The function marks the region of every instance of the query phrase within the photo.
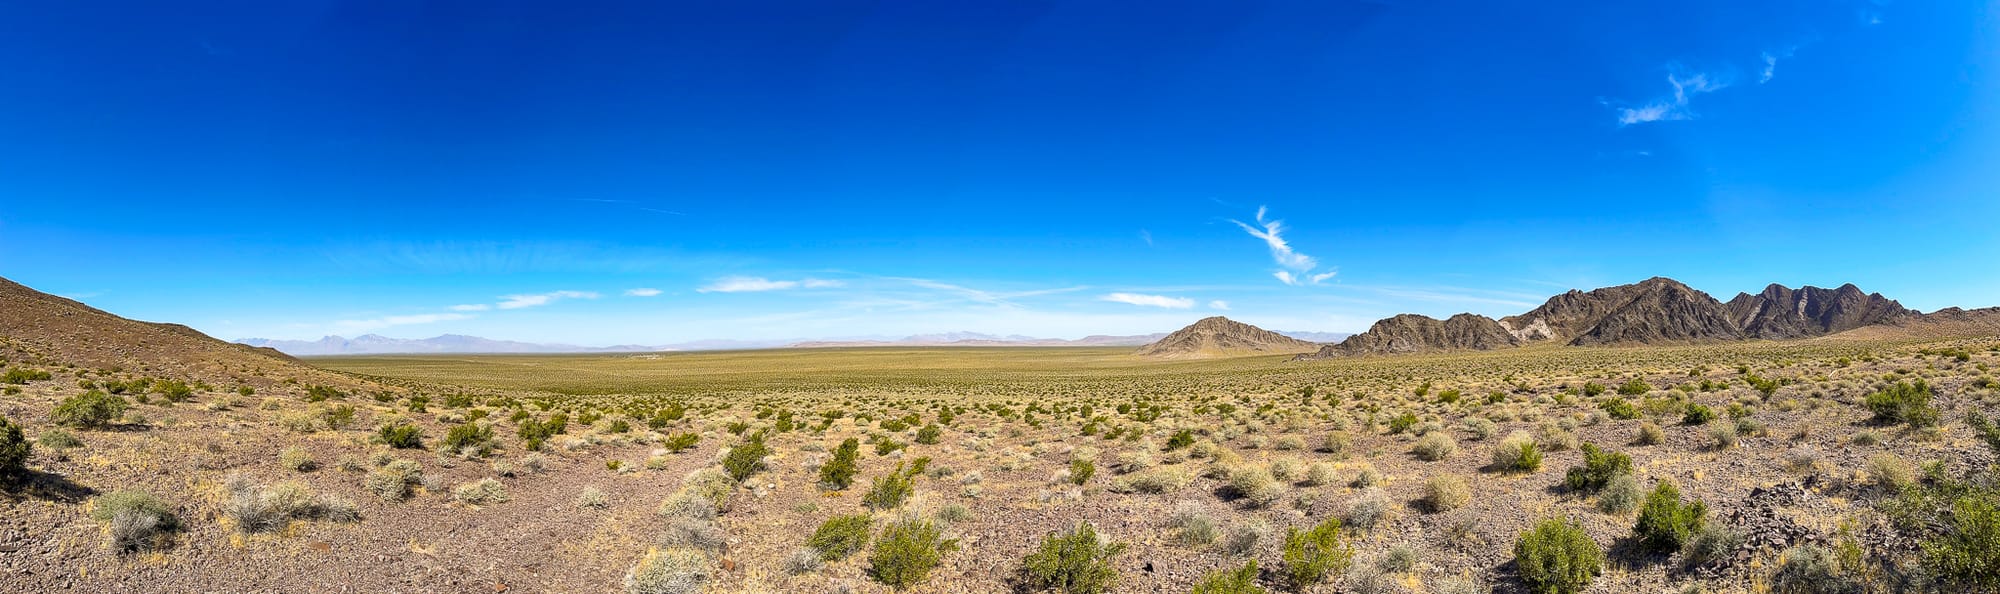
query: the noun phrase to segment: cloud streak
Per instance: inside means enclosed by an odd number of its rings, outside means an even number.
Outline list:
[[[1670,66],[1667,81],[1673,90],[1669,96],[1656,99],[1642,106],[1619,108],[1618,119],[1620,127],[1652,122],[1694,119],[1696,115],[1689,106],[1695,96],[1714,92],[1729,87],[1729,82],[1718,75],[1700,72],[1685,72],[1678,66]]]
[[[561,300],[570,299],[595,299],[599,297],[599,293],[582,291],[569,291],[565,290],[538,294],[525,294],[501,296],[502,301],[494,306],[499,309],[508,310],[542,306]]]
[[[653,297],[662,294],[661,289],[651,288],[633,288],[625,291],[623,295],[635,297]]]
[[[697,289],[699,293],[730,293],[775,291],[802,288],[811,289],[845,287],[844,281],[808,278],[800,280],[772,280],[761,277],[733,276],[721,278],[710,284]]]
[[[1173,309],[1191,309],[1195,303],[1193,299],[1162,296],[1117,292],[1101,296],[1100,300],[1140,306]]]
[[[1267,220],[1268,208],[1260,206],[1256,214],[1254,226],[1235,219],[1229,220],[1249,234],[1265,242],[1274,261],[1281,268],[1273,272],[1273,276],[1286,285],[1317,285],[1335,276],[1336,272],[1312,273],[1319,263],[1315,258],[1295,250],[1282,236],[1285,227],[1282,220]]]

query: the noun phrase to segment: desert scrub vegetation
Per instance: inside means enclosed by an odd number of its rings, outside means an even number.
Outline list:
[[[257,485],[241,475],[233,475],[226,482],[228,497],[223,506],[223,516],[228,518],[237,532],[248,534],[275,532],[282,530],[295,521],[322,519],[344,523],[359,520],[358,508],[352,503],[334,496],[316,495],[302,483],[289,482],[268,486]]]
[[[665,550],[654,548],[649,550],[627,573],[624,579],[624,589],[627,594],[693,594],[700,591],[711,577],[710,562],[706,555],[698,551],[675,549]]]
[[[1543,455],[1535,440],[1526,431],[1516,431],[1503,438],[1492,450],[1492,463],[1494,468],[1507,472],[1536,472],[1540,470]]]
[[[942,530],[930,520],[912,516],[893,521],[885,527],[877,538],[868,560],[871,574],[876,580],[898,591],[924,582],[932,571],[941,564],[944,555],[957,550],[958,540],[944,537]]]
[[[1471,488],[1463,477],[1448,474],[1431,477],[1425,481],[1423,503],[1431,512],[1438,513],[1459,509],[1471,501]]]
[[[1256,560],[1252,559],[1239,566],[1221,568],[1204,575],[1189,594],[1267,594],[1267,591],[1255,584],[1259,572]]]
[[[859,447],[859,439],[849,437],[835,448],[831,458],[819,468],[819,485],[829,490],[845,490],[851,485],[858,470],[856,463]]]
[[[22,482],[27,476],[26,462],[32,451],[32,446],[27,439],[21,426],[0,415],[0,487],[11,486]]]
[[[131,406],[130,402],[121,396],[106,393],[100,390],[93,389],[65,399],[55,407],[49,416],[50,422],[64,426],[94,429],[109,426],[122,417]]]
[[[395,502],[408,498],[412,493],[413,487],[423,483],[422,467],[414,461],[398,459],[390,461],[369,472],[365,477],[364,486],[368,491],[384,501]]]
[[[1661,480],[1646,497],[1634,530],[1640,544],[1647,550],[1654,552],[1675,552],[1690,541],[1692,536],[1705,525],[1708,508],[1702,501],[1684,502],[1678,489],[1672,482]]]
[[[1581,447],[1584,457],[1583,465],[1573,467],[1566,473],[1564,484],[1569,490],[1587,493],[1594,493],[1601,489],[1617,476],[1632,473],[1632,463],[1630,457],[1625,454],[1601,449],[1590,443],[1583,443]]]
[[[1427,461],[1440,461],[1447,458],[1457,451],[1458,447],[1456,441],[1441,431],[1428,433],[1421,437],[1413,448],[1414,453],[1421,459]]]
[[[91,502],[90,517],[105,525],[110,548],[119,552],[149,551],[165,548],[172,533],[181,528],[178,519],[168,504],[147,492],[135,490],[120,490],[98,496]]]
[[[1307,530],[1288,528],[1283,544],[1284,573],[1289,583],[1294,587],[1302,590],[1324,581],[1330,576],[1343,572],[1354,556],[1353,549],[1341,540],[1341,520],[1329,518]]]
[[[1864,400],[1865,406],[1873,413],[1875,422],[1885,424],[1907,424],[1914,428],[1923,428],[1938,425],[1941,413],[1930,403],[1934,390],[1923,380],[1919,379],[1914,382],[1900,381],[1891,386],[1867,395]]]
[[[1545,519],[1518,538],[1514,554],[1517,570],[1523,582],[1534,592],[1541,594],[1574,594],[1583,590],[1603,570],[1604,554],[1600,546],[1575,522],[1558,519]]]
[[[1065,534],[1051,534],[1045,537],[1038,549],[1027,556],[1021,564],[1026,584],[1039,589],[1053,589],[1069,594],[1101,594],[1110,590],[1117,580],[1117,572],[1110,559],[1126,550],[1127,544],[1102,540],[1092,525],[1084,521]]]
[[[873,480],[870,489],[863,497],[863,504],[869,508],[877,511],[892,510],[902,505],[904,501],[914,490],[915,478],[919,471],[915,469],[906,469],[906,463],[899,463],[892,471]]]
[[[866,514],[853,514],[833,516],[824,521],[807,539],[806,546],[815,551],[823,561],[839,561],[865,548],[869,540],[873,520]]]
[[[470,505],[488,505],[506,502],[510,499],[504,484],[499,481],[489,477],[462,484],[454,488],[452,493],[454,500]]]

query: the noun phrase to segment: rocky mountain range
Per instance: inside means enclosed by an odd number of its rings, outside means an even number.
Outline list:
[[[1139,349],[1136,354],[1147,357],[1184,359],[1264,354],[1311,352],[1320,344],[1295,338],[1218,316],[1200,320]]]
[[[1672,279],[1656,277],[1638,283],[1558,294],[1529,312],[1496,320],[1473,314],[1460,314],[1443,321],[1410,313],[1378,321],[1369,330],[1301,357],[1307,359],[1386,354],[1498,349],[1543,344],[1602,346],[1695,343],[1755,339],[1781,340],[1818,337],[1871,326],[1902,324],[1923,319],[1923,315],[1877,293],[1865,293],[1851,284],[1829,289],[1808,286],[1794,289],[1772,284],[1756,295],[1741,293],[1726,303]]]

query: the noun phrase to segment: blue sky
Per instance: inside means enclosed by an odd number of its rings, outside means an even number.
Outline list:
[[[1517,314],[1556,292],[1672,276],[1724,298],[1768,284],[1857,284],[1920,308],[2000,305],[2000,78],[1990,2],[1789,1],[1785,2],[1155,2],[611,2],[595,3],[463,2],[0,3],[0,275],[135,318],[183,322],[221,338],[460,334],[592,344],[886,335],[957,331],[1068,337],[1165,331],[1215,312],[1280,330],[1354,331],[1395,312]]]

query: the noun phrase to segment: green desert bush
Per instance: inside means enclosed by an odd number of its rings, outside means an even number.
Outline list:
[[[863,497],[864,505],[877,511],[894,509],[900,506],[914,489],[914,472],[906,472],[904,464],[900,463],[893,471],[873,480],[870,489]]]
[[[0,417],[0,487],[19,483],[27,477],[26,462],[32,452],[32,446],[27,439],[21,426],[4,417]]]
[[[112,424],[128,410],[130,403],[122,397],[94,389],[65,399],[57,405],[49,415],[50,421],[59,425],[83,428],[101,428]]]
[[[760,432],[730,450],[723,460],[723,467],[731,478],[740,482],[764,468],[764,459],[770,451],[765,443],[763,434]]]
[[[1600,403],[1599,408],[1607,413],[1611,418],[1621,420],[1631,420],[1640,418],[1641,413],[1636,406],[1626,399],[1614,397]]]
[[[1091,524],[1083,521],[1066,534],[1051,534],[1045,537],[1037,550],[1027,555],[1022,564],[1026,583],[1033,587],[1044,590],[1053,589],[1069,594],[1101,594],[1111,589],[1117,580],[1117,572],[1110,559],[1126,550],[1127,545],[1101,539]]]
[[[1095,472],[1095,466],[1093,462],[1083,459],[1075,459],[1071,461],[1069,468],[1068,481],[1073,484],[1081,486],[1094,476]]]
[[[930,520],[914,517],[908,517],[889,523],[877,538],[869,558],[870,572],[876,580],[898,591],[924,582],[932,570],[941,564],[944,555],[957,550],[957,540],[945,537],[940,529]]]
[[[1890,387],[1867,395],[1864,399],[1865,406],[1874,413],[1874,421],[1887,424],[1906,423],[1913,427],[1923,428],[1937,425],[1940,419],[1940,412],[1931,405],[1932,389],[1924,380],[1918,380],[1914,383],[1900,381]]]
[[[1656,552],[1671,552],[1680,549],[1706,523],[1707,506],[1701,501],[1683,502],[1680,492],[1672,483],[1663,480],[1648,494],[1642,507],[1634,531],[1644,549]]]
[[[1268,594],[1266,590],[1254,584],[1259,572],[1256,560],[1252,559],[1240,566],[1220,568],[1205,575],[1190,592],[1190,594]]]
[[[699,434],[688,432],[682,432],[671,435],[662,441],[661,447],[672,453],[679,453],[695,446],[701,439]]]
[[[1701,425],[1709,423],[1716,417],[1716,413],[1708,406],[1697,403],[1688,403],[1684,410],[1683,419],[1683,423],[1689,425]]]
[[[378,443],[401,449],[422,448],[422,430],[415,425],[404,422],[399,423],[388,423],[380,426],[374,439]]]
[[[168,504],[147,492],[135,490],[118,490],[96,497],[92,502],[90,513],[92,519],[106,524],[110,547],[117,552],[147,551],[163,548],[169,534],[179,529],[178,519]]]
[[[868,514],[836,515],[827,519],[808,537],[806,545],[816,551],[822,560],[830,562],[843,559],[865,548],[869,540],[872,521]]]
[[[1589,493],[1593,493],[1604,487],[1614,476],[1632,473],[1632,463],[1630,457],[1622,453],[1601,449],[1590,443],[1585,443],[1580,446],[1584,454],[1584,464],[1570,468],[1565,477],[1565,485],[1569,490]]]
[[[59,450],[66,450],[84,446],[83,442],[73,434],[60,428],[50,428],[43,431],[36,439],[36,445],[45,448]]]
[[[1345,570],[1353,556],[1352,548],[1340,540],[1341,521],[1337,519],[1330,518],[1305,531],[1288,527],[1283,546],[1284,572],[1289,582],[1296,588],[1303,590]]]
[[[1517,570],[1523,582],[1536,594],[1574,594],[1581,591],[1602,571],[1604,559],[1602,548],[1575,522],[1556,519],[1545,519],[1519,537],[1515,549]]]
[[[494,450],[492,428],[476,422],[468,422],[451,427],[439,445],[439,451],[445,453],[472,456],[486,456]]]
[[[848,438],[835,448],[830,460],[821,465],[819,472],[819,484],[824,488],[831,490],[843,490],[851,486],[856,473],[859,442],[857,438]]]

